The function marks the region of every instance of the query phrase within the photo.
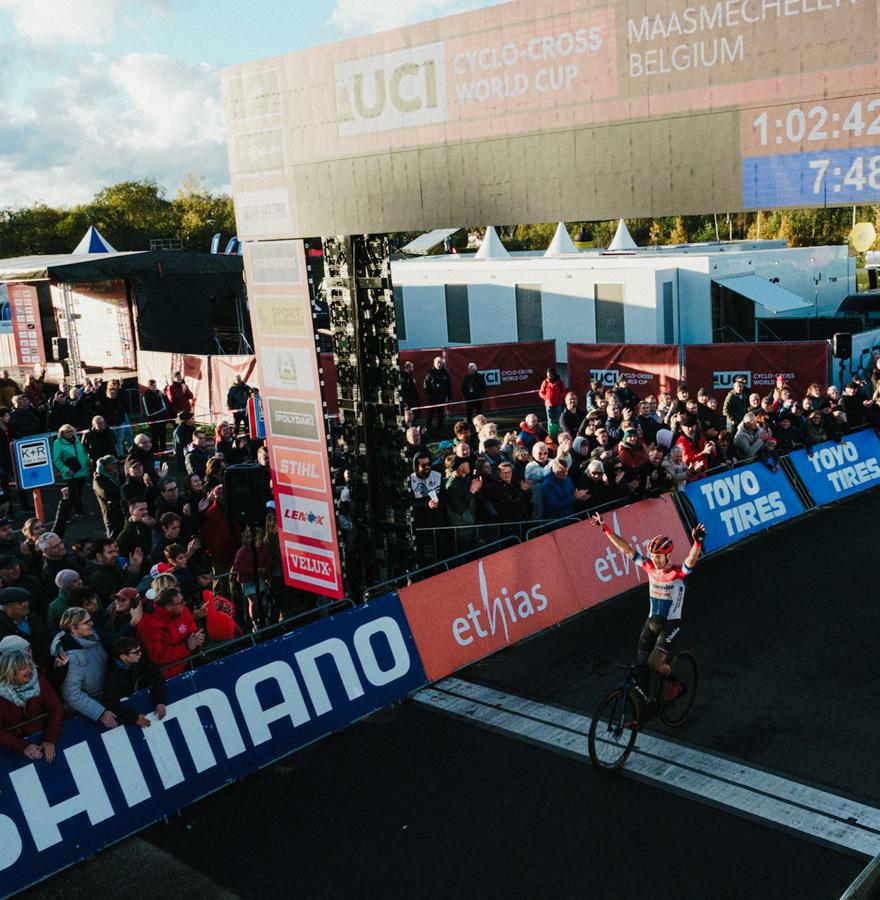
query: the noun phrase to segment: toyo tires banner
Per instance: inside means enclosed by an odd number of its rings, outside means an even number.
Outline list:
[[[806,509],[781,469],[773,472],[761,463],[753,463],[714,476],[690,482],[683,491],[694,509],[697,520],[705,524],[708,533],[704,545],[707,552],[717,550],[803,513]]]
[[[877,486],[880,482],[880,441],[874,430],[864,430],[848,435],[844,442],[828,442],[815,446],[810,454],[804,449],[790,454],[788,458],[816,505],[826,504]]]

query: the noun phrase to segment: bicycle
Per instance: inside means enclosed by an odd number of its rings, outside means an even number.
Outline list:
[[[656,715],[667,727],[679,727],[685,722],[698,696],[700,680],[699,668],[695,655],[689,651],[681,651],[673,656],[669,663],[672,671],[669,677],[653,677],[656,686],[650,698],[639,682],[638,676],[646,667],[630,663],[617,663],[624,673],[620,685],[602,699],[591,721],[588,739],[589,756],[593,765],[599,770],[607,773],[619,770],[631,753],[641,728]]]

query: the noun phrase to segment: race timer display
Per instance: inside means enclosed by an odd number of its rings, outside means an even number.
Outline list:
[[[741,112],[743,194],[743,206],[747,208],[875,203],[880,201],[880,96],[865,96],[791,106],[745,110]]]

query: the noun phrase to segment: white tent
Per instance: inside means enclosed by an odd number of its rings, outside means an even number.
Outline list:
[[[631,235],[623,219],[620,219],[616,233],[612,242],[608,249],[610,251],[629,251],[639,249]]]
[[[568,232],[564,222],[560,222],[557,227],[555,234],[550,244],[545,252],[544,256],[549,257],[553,257],[571,253],[577,253],[578,249],[573,242]]]
[[[107,253],[117,252],[101,234],[95,226],[90,226],[80,242],[72,253],[76,255],[84,254]]]
[[[509,253],[503,245],[493,226],[488,226],[484,237],[479,249],[475,255],[475,259],[506,259],[510,257]]]

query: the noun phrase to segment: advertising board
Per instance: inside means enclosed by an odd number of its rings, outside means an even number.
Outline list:
[[[838,443],[831,441],[813,446],[810,453],[805,450],[799,450],[790,454],[788,458],[815,503],[819,505],[826,504],[877,486],[880,482],[880,440],[872,428],[849,434],[845,440]]]
[[[552,4],[518,1],[225,69],[222,79],[238,231],[248,239],[429,229],[465,222],[533,222],[675,215],[750,208],[874,203],[880,198],[880,154],[877,4],[872,0],[709,0],[689,5],[679,0],[562,0]]]
[[[344,593],[326,436],[324,405],[316,348],[304,247],[302,241],[265,241],[244,243],[244,262],[248,278],[258,382],[267,438],[279,531],[283,538],[282,567],[286,584],[339,599]]]
[[[694,510],[697,519],[707,527],[707,535],[704,544],[706,552],[717,550],[803,513],[806,509],[781,469],[774,472],[761,463],[757,462],[716,475],[687,483],[684,493]]]
[[[602,532],[587,521],[569,526],[421,582],[400,589],[399,594],[427,675],[433,681],[645,581],[645,575],[625,556],[611,546]],[[668,534],[684,556],[688,540],[671,498],[638,502],[607,515],[608,524],[632,544],[642,547],[658,532]]]
[[[220,788],[424,686],[426,678],[398,598],[391,594],[170,680],[166,717],[157,721],[147,691],[135,695],[127,703],[150,718],[150,727],[122,726],[109,731],[80,716],[64,723],[54,762],[31,761],[21,754],[10,767],[8,750],[0,750],[0,893],[6,897]]]
[[[829,351],[827,341],[784,342],[690,345],[685,346],[685,376],[689,385],[691,396],[695,397],[697,389],[704,387],[721,402],[732,388],[735,378],[741,375],[746,378],[746,393],[757,392],[763,397],[774,390],[778,376],[782,375],[792,388],[794,396],[802,397],[811,383],[826,384],[828,377]]]
[[[640,397],[651,395],[658,396],[661,391],[669,391],[674,394],[680,380],[680,361],[678,345],[600,344],[568,344],[568,363],[569,385],[582,400],[589,388],[591,379],[601,380],[604,388],[615,388],[621,374],[626,375],[631,389]]]

